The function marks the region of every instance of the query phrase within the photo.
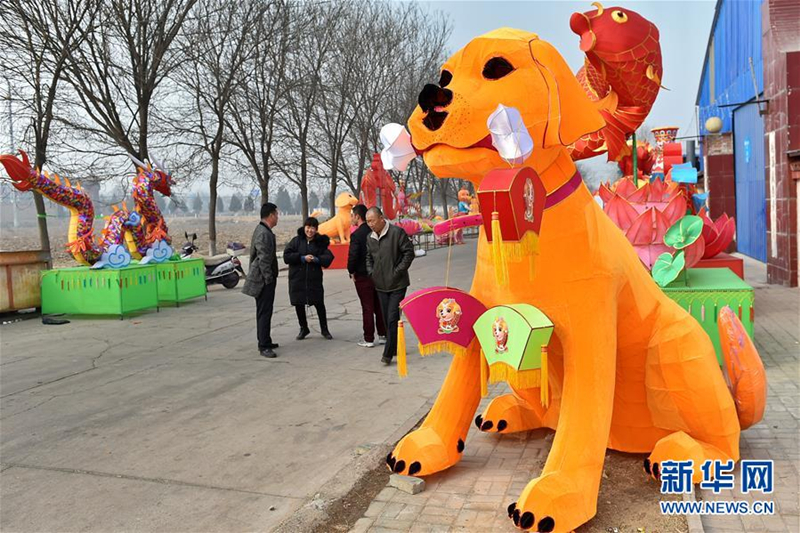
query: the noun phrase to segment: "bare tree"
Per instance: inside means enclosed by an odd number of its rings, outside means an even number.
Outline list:
[[[204,0],[196,6],[188,20],[181,39],[181,47],[184,59],[179,70],[179,82],[184,88],[192,103],[177,129],[210,160],[209,191],[209,248],[212,255],[216,254],[216,225],[217,191],[222,150],[226,143],[226,117],[229,112],[229,106],[243,78],[242,71],[252,49],[250,45],[257,39],[255,30],[264,14],[263,4],[257,0],[248,0],[232,5],[225,0]]]
[[[353,157],[344,163],[346,170],[345,182],[358,194],[360,190],[360,178],[373,153],[380,150],[379,131],[384,124],[391,122],[405,123],[417,104],[417,97],[424,84],[438,78],[439,69],[446,57],[446,43],[451,31],[450,21],[442,16],[428,12],[414,3],[394,5],[380,20],[372,35],[375,42],[365,52],[366,58],[358,63],[362,69],[358,77],[365,82],[359,89],[362,93],[352,134],[349,139],[352,144],[349,152]],[[407,180],[419,191],[426,189],[422,182],[435,179],[423,165],[412,165]]]
[[[141,159],[149,157],[148,141],[154,100],[160,86],[179,64],[180,58],[173,48],[173,43],[188,14],[198,0],[111,0],[100,4],[97,23],[92,30],[92,38],[84,41],[67,62],[67,78],[74,89],[86,120],[76,119],[70,122],[70,126],[85,133],[94,134],[97,140],[104,140]]]
[[[259,18],[255,32],[257,36],[251,44],[253,53],[240,71],[239,89],[231,98],[230,111],[226,116],[230,141],[246,160],[261,191],[262,202],[270,199],[270,184],[277,117],[284,103],[284,95],[292,88],[286,75],[287,63],[290,47],[294,46],[293,35],[298,31],[303,31],[294,5],[281,0],[265,6],[266,13]]]
[[[345,11],[345,3],[336,2],[329,4],[306,4],[301,14],[309,24],[307,30],[295,36],[297,44],[291,51],[288,62],[293,67],[286,75],[294,89],[286,95],[286,108],[279,121],[282,135],[297,154],[292,154],[287,161],[285,152],[281,158],[272,158],[276,165],[289,181],[298,186],[302,202],[301,213],[304,218],[308,216],[308,190],[312,151],[310,145],[314,135],[314,125],[315,109],[319,102],[324,88],[322,84],[322,73],[327,68],[335,41],[341,37],[341,24],[340,15]],[[299,167],[296,172],[292,169],[295,165]]]
[[[83,44],[94,28],[97,5],[96,0],[61,0],[46,2],[34,0],[4,0],[0,5],[0,59],[7,74],[12,74],[14,84],[26,96],[21,100],[26,106],[26,114],[30,116],[34,140],[34,166],[41,169],[47,161],[48,149],[54,116],[54,108],[67,61],[79,46]],[[46,220],[46,211],[42,196],[35,192],[34,199],[37,213],[41,248],[50,252],[50,243]]]

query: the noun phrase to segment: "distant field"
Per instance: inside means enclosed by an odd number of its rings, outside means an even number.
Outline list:
[[[40,247],[38,229],[29,213],[20,218],[20,227],[14,229],[7,204],[2,205],[2,224],[0,228],[0,250],[7,251],[34,250]],[[258,215],[229,215],[225,214],[217,217],[217,244],[219,253],[224,252],[226,243],[234,241],[240,242],[249,247],[251,235],[258,220]],[[167,215],[166,219],[174,248],[179,248],[184,241],[184,232],[197,233],[198,237],[197,243],[202,253],[208,254],[208,217],[179,216],[175,217]],[[54,267],[68,267],[78,265],[66,250],[67,235],[69,218],[48,217],[48,224]],[[279,250],[293,237],[301,223],[301,217],[296,215],[282,215],[276,233]],[[103,220],[97,220],[95,226],[95,235],[102,230]]]

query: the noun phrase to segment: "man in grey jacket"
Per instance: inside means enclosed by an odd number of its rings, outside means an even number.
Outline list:
[[[267,358],[273,358],[278,357],[273,350],[279,346],[271,341],[271,324],[278,272],[278,263],[276,255],[276,238],[272,230],[278,223],[278,213],[277,206],[271,202],[262,205],[260,215],[262,219],[254,231],[251,241],[249,272],[242,292],[256,299],[258,349],[261,355]]]
[[[374,207],[367,210],[366,221],[372,232],[367,239],[367,272],[371,276],[377,291],[386,325],[387,338],[381,362],[388,366],[397,352],[397,329],[400,313],[399,305],[405,296],[407,288],[410,284],[408,270],[415,256],[413,244],[404,230],[386,221],[380,208]]]

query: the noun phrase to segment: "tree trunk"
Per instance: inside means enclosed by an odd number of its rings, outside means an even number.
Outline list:
[[[307,154],[305,142],[305,137],[303,137],[301,141],[301,162],[300,169],[301,173],[300,180],[301,208],[301,214],[304,221],[309,216],[308,203],[307,172]]]
[[[428,194],[429,208],[429,216],[432,218],[434,215],[434,197],[435,179],[431,178],[429,183],[430,185]]]
[[[37,222],[40,241],[40,248],[48,253],[48,268],[52,268],[52,264],[51,247],[46,217],[46,210],[42,195],[34,191],[34,203],[36,207],[37,217]],[[36,151],[36,156],[34,162],[34,168],[42,169],[46,159],[45,152],[42,146],[37,146]]]
[[[447,201],[447,183],[448,183],[445,179],[439,180],[439,182],[443,212],[442,216],[446,219],[449,218],[448,206]]]
[[[219,165],[219,155],[212,155],[212,169],[209,184],[209,194],[210,192],[208,211],[209,223],[209,251],[210,255],[216,255],[217,251],[216,242],[217,237],[216,230],[216,222],[215,218],[216,214],[217,188]]]
[[[267,179],[259,182],[259,185],[261,193],[261,206],[269,201],[269,188]]]
[[[336,205],[335,207],[336,197],[337,181],[336,177],[337,173],[337,169],[339,164],[338,153],[335,153],[332,162],[331,174],[330,179],[330,189],[329,193],[330,207],[330,215],[331,217],[335,216],[336,212]]]

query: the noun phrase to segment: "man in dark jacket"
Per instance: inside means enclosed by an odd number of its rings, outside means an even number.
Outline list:
[[[408,270],[415,256],[413,244],[404,230],[387,222],[380,208],[374,207],[368,210],[366,215],[367,223],[372,231],[367,239],[367,270],[375,285],[386,322],[387,340],[381,361],[386,365],[390,364],[397,351],[397,327],[400,313],[399,304],[405,296],[407,288],[410,284]]]
[[[259,353],[263,356],[269,358],[277,357],[274,350],[279,345],[272,342],[271,333],[271,323],[278,272],[278,264],[276,254],[276,239],[272,229],[278,222],[278,213],[277,206],[271,202],[262,205],[260,215],[262,219],[254,231],[251,241],[249,272],[243,288],[243,293],[256,298],[257,314],[257,333]]]
[[[318,219],[310,217],[304,222],[304,226],[298,229],[297,234],[285,247],[283,257],[284,262],[289,265],[289,289],[290,303],[295,307],[300,329],[297,340],[302,340],[310,334],[306,313],[306,306],[314,306],[318,314],[322,336],[329,340],[333,338],[328,329],[324,299],[323,276],[323,268],[327,268],[335,258],[329,249],[330,237],[318,233]]]
[[[352,210],[352,220],[357,229],[351,234],[347,267],[354,284],[361,304],[362,310],[363,340],[358,343],[359,346],[370,348],[374,347],[376,327],[378,332],[379,342],[386,343],[386,330],[378,295],[373,282],[367,272],[367,239],[371,231],[366,222],[367,207],[362,204],[358,204]]]

